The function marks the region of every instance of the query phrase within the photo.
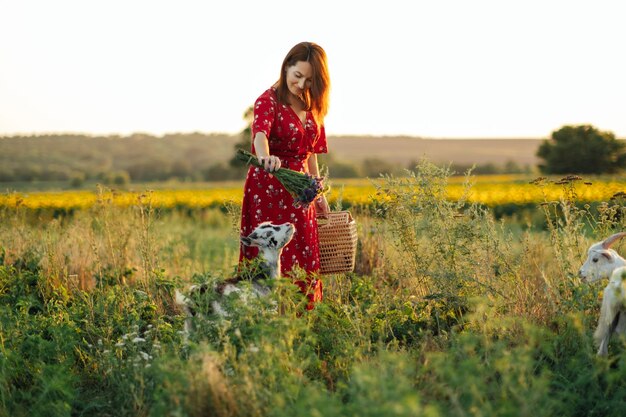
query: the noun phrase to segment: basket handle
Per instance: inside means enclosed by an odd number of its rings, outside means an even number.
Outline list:
[[[348,224],[352,221],[352,217],[349,211],[339,211],[335,212],[329,212],[327,217],[318,216],[318,224],[321,226],[333,225],[342,224]]]

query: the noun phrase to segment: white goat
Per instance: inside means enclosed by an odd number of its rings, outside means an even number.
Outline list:
[[[270,222],[262,222],[247,236],[243,236],[239,239],[243,245],[259,248],[260,273],[250,279],[252,294],[256,296],[264,296],[270,293],[270,287],[265,283],[265,279],[275,279],[280,277],[280,257],[282,250],[291,240],[295,231],[294,225],[290,223],[276,225]],[[212,311],[221,317],[228,317],[228,313],[222,306],[223,298],[233,293],[242,293],[242,288],[237,284],[248,279],[238,276],[215,284],[211,288],[208,284],[192,285],[188,291],[188,296],[184,295],[177,290],[175,296],[176,303],[183,307],[187,315],[185,322],[185,333],[191,332],[192,318],[200,313],[202,302],[197,302],[198,298],[205,295],[213,300],[210,304]],[[246,300],[249,294],[243,292],[242,299]],[[208,293],[209,289],[213,292]]]
[[[601,242],[593,244],[588,251],[588,256],[578,273],[586,282],[591,283],[604,278],[609,278],[609,283],[604,289],[599,322],[593,338],[599,346],[597,354],[605,357],[608,353],[608,344],[612,333],[626,334],[626,259],[622,258],[616,251],[609,248],[613,243],[626,236],[626,232],[622,232],[613,235]]]

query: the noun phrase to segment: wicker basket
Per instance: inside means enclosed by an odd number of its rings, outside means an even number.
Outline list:
[[[318,218],[318,230],[320,254],[320,274],[328,274],[350,272],[354,270],[357,244],[357,233],[356,224],[349,211],[340,211],[338,212],[330,212],[327,219],[322,218]]]

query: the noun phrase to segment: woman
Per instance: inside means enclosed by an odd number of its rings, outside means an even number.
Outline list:
[[[241,234],[247,236],[260,222],[269,221],[277,223],[291,222],[295,225],[296,231],[292,240],[281,252],[281,274],[288,277],[294,269],[300,268],[306,271],[307,279],[294,281],[309,299],[308,309],[313,309],[313,302],[322,300],[322,282],[316,274],[320,267],[316,214],[327,216],[329,209],[326,197],[322,195],[316,199],[315,204],[308,207],[294,207],[292,197],[271,173],[281,167],[307,173],[319,178],[317,154],[327,152],[327,144],[323,122],[328,110],[330,82],[325,51],[317,43],[303,42],[294,46],[286,56],[282,64],[279,80],[255,101],[252,127],[252,150],[265,168],[250,167],[246,178],[242,208]],[[240,252],[240,262],[257,257],[258,249],[242,246]]]

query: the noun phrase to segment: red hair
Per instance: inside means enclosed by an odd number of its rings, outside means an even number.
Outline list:
[[[284,104],[288,104],[289,91],[286,79],[286,70],[300,61],[307,62],[312,66],[312,72],[311,87],[305,91],[303,97],[305,104],[305,109],[312,112],[317,124],[322,125],[325,117],[328,113],[329,101],[330,79],[328,70],[326,53],[322,47],[312,42],[301,42],[294,46],[288,53],[284,59],[281,69],[280,77],[278,81],[276,90],[278,101]]]

